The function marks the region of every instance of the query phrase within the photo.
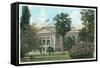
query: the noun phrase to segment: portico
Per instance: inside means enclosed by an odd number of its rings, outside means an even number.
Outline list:
[[[55,36],[55,32],[52,31],[47,28],[43,28],[39,30],[38,33],[39,38],[41,43],[42,51],[45,52],[46,52],[48,47],[52,47],[55,51],[55,38],[56,40]]]

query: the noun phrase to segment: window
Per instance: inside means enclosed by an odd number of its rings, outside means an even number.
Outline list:
[[[50,40],[47,40],[47,45],[50,45]]]
[[[47,44],[46,43],[45,39],[44,41],[43,39],[43,45]]]

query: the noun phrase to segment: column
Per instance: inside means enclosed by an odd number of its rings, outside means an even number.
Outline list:
[[[53,39],[54,51],[55,49],[55,43],[56,43],[55,39],[55,35],[54,33]]]

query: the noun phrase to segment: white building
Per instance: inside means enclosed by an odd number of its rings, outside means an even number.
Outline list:
[[[55,27],[44,27],[40,29],[37,33],[41,43],[42,49],[42,51],[46,52],[47,51],[47,47],[53,47],[55,51],[60,51],[62,47],[62,38],[60,35],[59,39],[56,35],[56,31]],[[71,32],[70,30],[70,32],[66,33],[66,37],[69,36],[73,36],[77,37],[79,32],[79,30],[74,30],[73,28]]]

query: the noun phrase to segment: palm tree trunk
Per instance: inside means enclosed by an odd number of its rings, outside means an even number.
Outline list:
[[[64,36],[62,36],[62,50],[61,48],[63,55],[64,53]]]

